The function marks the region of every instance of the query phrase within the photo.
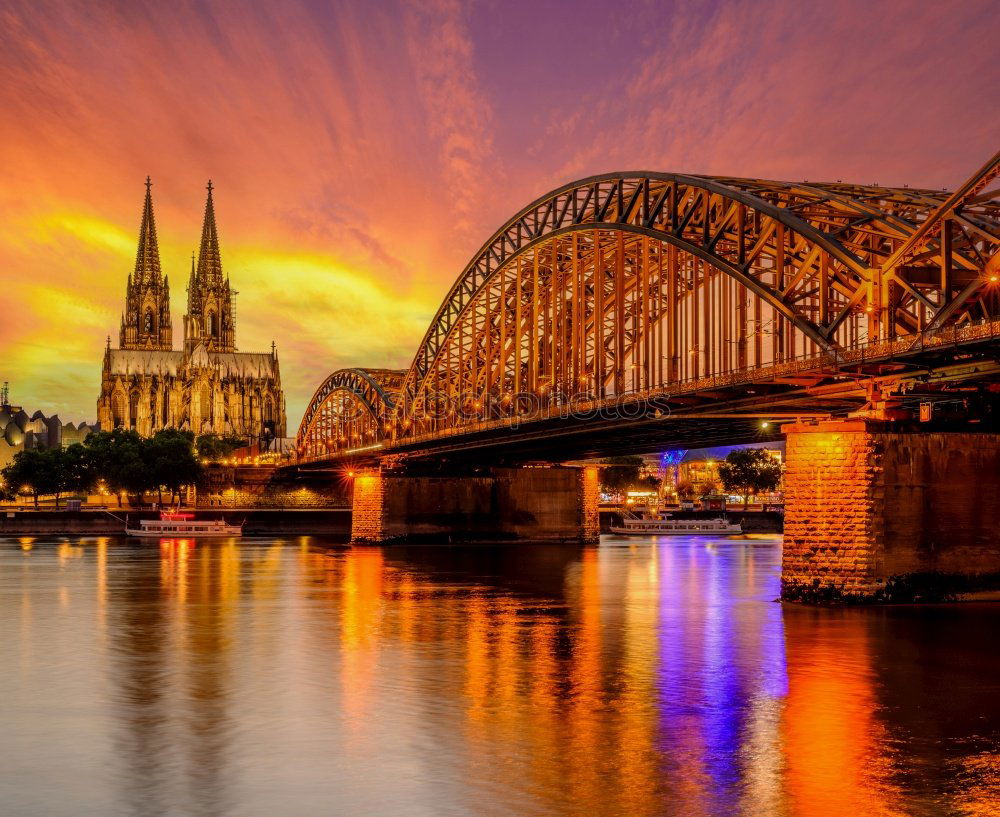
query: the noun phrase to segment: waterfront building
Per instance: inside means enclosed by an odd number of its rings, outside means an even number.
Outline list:
[[[718,467],[732,451],[744,448],[757,448],[765,450],[781,465],[784,461],[785,444],[783,440],[739,445],[692,449],[674,449],[645,457],[647,470],[662,478],[661,493],[667,499],[693,498],[717,494],[723,490]],[[774,497],[781,493],[780,486]]]
[[[19,452],[28,449],[67,446],[77,442],[82,442],[94,429],[94,425],[83,422],[78,426],[72,423],[63,424],[57,415],[47,416],[40,410],[30,414],[21,406],[9,404],[6,382],[0,392],[0,469],[9,464]]]
[[[174,350],[168,278],[161,268],[149,178],[147,178],[135,268],[128,280],[117,348],[109,342],[104,354],[100,396],[96,405],[101,429],[130,428],[147,437],[160,429],[171,428],[244,437],[251,441],[268,443],[285,435],[285,406],[275,345],[270,352],[245,352],[236,350],[234,296],[228,276],[223,273],[211,185],[209,181],[199,252],[192,261],[183,326],[183,349]]]

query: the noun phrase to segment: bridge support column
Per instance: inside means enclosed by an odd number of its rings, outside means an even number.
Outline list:
[[[840,600],[852,601],[933,599],[995,583],[1000,579],[1000,537],[996,528],[1000,513],[1000,434],[923,432],[866,419],[786,426],[785,529],[782,568],[782,596],[786,599],[809,601]]]
[[[593,543],[599,540],[598,493],[598,476],[596,468],[555,467],[495,468],[480,474],[413,475],[381,469],[362,471],[355,476],[352,523],[352,542],[358,544],[417,541],[439,544],[464,541],[501,541]]]

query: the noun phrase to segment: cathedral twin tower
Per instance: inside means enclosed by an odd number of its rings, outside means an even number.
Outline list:
[[[228,277],[223,275],[210,181],[197,263],[192,259],[182,350],[174,351],[168,279],[161,269],[149,179],[147,177],[135,270],[129,275],[117,349],[108,345],[104,358],[101,393],[97,407],[101,429],[131,428],[147,436],[162,428],[192,429],[196,434],[211,433],[237,436],[262,443],[285,436],[285,411],[276,352],[250,353],[236,351],[233,296]]]
[[[147,178],[135,271],[128,279],[125,308],[120,328],[120,349],[173,350],[172,322],[170,314],[168,277],[162,273],[151,196],[151,181]],[[233,352],[235,348],[232,314],[232,294],[228,279],[223,276],[215,221],[212,185],[209,181],[202,235],[197,267],[192,259],[191,275],[188,286],[188,311],[184,318],[184,348],[189,351],[202,340],[209,350]]]

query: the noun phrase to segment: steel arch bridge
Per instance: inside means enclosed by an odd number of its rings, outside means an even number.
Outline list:
[[[565,404],[582,396],[597,401],[634,394],[671,393],[681,384],[772,370],[811,360],[849,360],[856,350],[913,339],[1000,318],[1000,197],[990,185],[1000,173],[1000,152],[955,192],[833,183],[799,183],[647,172],[605,173],[565,185],[529,204],[500,228],[473,257],[447,295],[418,348],[410,368],[373,392],[375,380],[357,368],[334,373],[316,393],[299,430],[299,456],[307,458],[372,446],[393,447],[434,434],[455,434],[489,421],[515,420],[532,406]]]
[[[395,400],[405,372],[392,370],[352,368],[335,371],[323,382],[314,394],[308,405],[297,435],[300,456],[319,457],[344,448],[358,448],[375,443],[384,437],[395,406]]]

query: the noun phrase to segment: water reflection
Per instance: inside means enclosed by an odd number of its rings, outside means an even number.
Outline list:
[[[1000,812],[1000,658],[992,647],[1000,612],[997,606],[844,610],[777,605],[780,544],[772,540],[608,539],[598,548],[333,548],[309,539],[205,543],[179,539],[140,545],[114,540],[37,540],[0,540],[0,634],[10,653],[0,670],[0,799],[13,815],[140,814],[657,815],[990,814]]]

